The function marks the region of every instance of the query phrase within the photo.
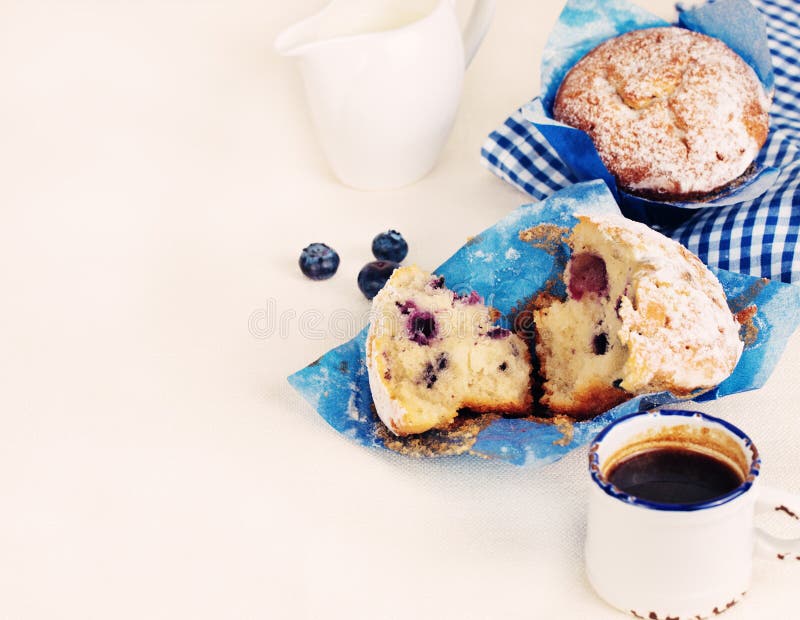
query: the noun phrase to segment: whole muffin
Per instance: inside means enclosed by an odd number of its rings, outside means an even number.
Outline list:
[[[719,190],[739,177],[747,170],[766,140],[769,126],[768,111],[770,99],[752,68],[720,40],[678,27],[664,27],[633,31],[604,42],[586,55],[566,75],[556,95],[553,111],[556,120],[584,131],[590,136],[603,162],[622,188],[628,192],[658,199],[700,199]]]
[[[722,286],[710,270],[683,246],[644,225],[618,216],[581,216],[568,241],[572,251],[564,276],[569,296],[565,301],[552,300],[533,312],[536,329],[536,352],[544,382],[541,403],[554,412],[580,417],[596,415],[636,395],[665,391],[681,396],[717,385],[731,374],[743,350],[738,323],[729,309]]]

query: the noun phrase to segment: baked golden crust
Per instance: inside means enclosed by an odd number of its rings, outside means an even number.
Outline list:
[[[568,73],[557,92],[553,112],[556,120],[585,131],[593,141],[603,162],[624,189],[633,193],[665,199],[695,199],[716,191],[740,177],[748,168],[767,139],[769,98],[751,67],[721,41],[683,28],[666,27],[632,31],[603,43],[583,57]]]

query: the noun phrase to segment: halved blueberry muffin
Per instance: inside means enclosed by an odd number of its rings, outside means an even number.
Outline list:
[[[744,348],[739,336],[739,324],[732,314],[719,281],[700,260],[681,245],[642,224],[617,216],[581,216],[568,241],[573,253],[564,273],[569,298],[534,311],[536,350],[545,393],[540,402],[554,412],[580,417],[595,415],[638,394],[668,391],[680,396],[717,385],[731,374]]]
[[[370,386],[378,416],[395,435],[417,434],[435,428],[446,428],[463,408],[481,412],[526,413],[532,406],[530,357],[526,343],[511,331],[495,325],[496,312],[484,304],[478,294],[459,295],[445,287],[443,278],[427,273],[415,266],[398,268],[374,300],[366,350]]]

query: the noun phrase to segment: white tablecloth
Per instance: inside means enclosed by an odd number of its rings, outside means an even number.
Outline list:
[[[336,183],[315,142],[296,68],[271,50],[280,29],[322,7],[323,1],[38,1],[7,0],[0,7],[0,286],[0,499],[0,618],[218,618],[475,619],[624,617],[594,597],[582,570],[586,490],[585,449],[541,470],[458,460],[417,461],[356,446],[334,432],[287,385],[285,377],[363,327],[368,305],[354,283],[376,233],[391,227],[402,231],[412,246],[408,260],[432,269],[465,241],[525,200],[479,166],[479,147],[489,130],[537,91],[540,51],[562,3],[500,0],[493,28],[468,73],[457,123],[436,170],[414,186],[390,192],[359,193]],[[762,390],[698,407],[742,426],[756,440],[764,459],[764,482],[800,491],[800,337],[794,335],[773,377]],[[795,618],[800,563],[757,560],[751,593],[726,618]],[[337,248],[343,260],[336,278],[314,284],[296,268],[300,249],[316,240]],[[268,338],[252,326],[267,315],[281,318]],[[784,536],[799,533],[775,515],[763,523]],[[661,14],[670,15],[669,2],[659,2]]]

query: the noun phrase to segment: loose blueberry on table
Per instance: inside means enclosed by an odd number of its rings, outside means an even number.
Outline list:
[[[367,299],[371,300],[381,290],[388,280],[394,270],[399,267],[399,263],[383,260],[378,260],[366,264],[359,273],[357,278],[358,286]]]
[[[408,250],[408,244],[400,233],[395,230],[390,230],[379,234],[373,239],[372,246],[372,251],[375,257],[379,260],[384,260],[399,263],[407,256]]]
[[[325,244],[321,243],[313,243],[302,250],[299,260],[299,265],[303,274],[314,280],[323,280],[332,277],[336,272],[340,262],[340,258],[336,251]]]

